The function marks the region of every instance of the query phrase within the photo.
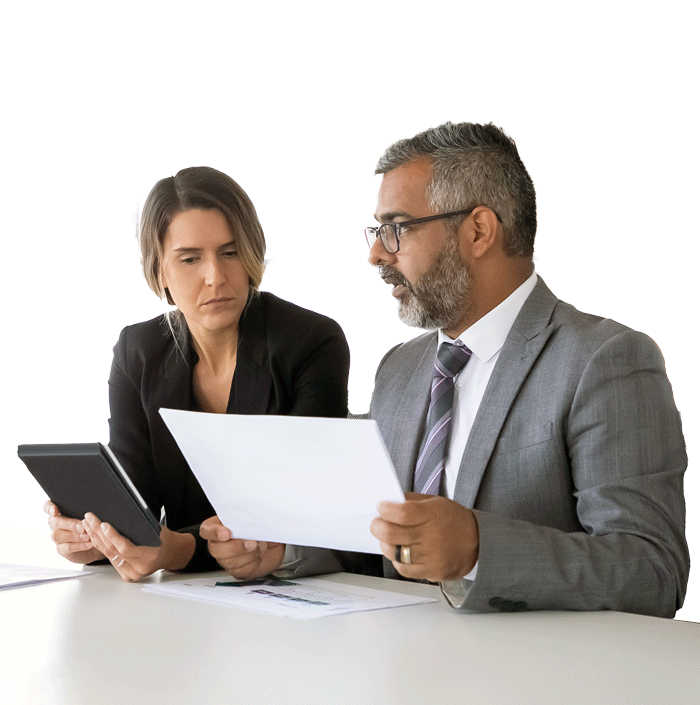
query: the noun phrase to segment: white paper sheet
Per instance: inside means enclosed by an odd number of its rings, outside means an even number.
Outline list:
[[[92,574],[88,571],[80,570],[81,571],[48,568],[9,564],[4,564],[0,563],[0,590],[13,588],[24,587],[39,584],[45,582],[49,582],[81,577]]]
[[[379,501],[404,502],[404,496],[375,420],[214,414],[166,409],[160,412],[220,519],[234,537],[380,554],[379,541],[373,537],[369,528]]]
[[[283,616],[305,619],[309,619],[336,614],[383,609],[437,601],[436,599],[343,584],[316,578],[302,578],[291,581],[268,578],[260,580],[238,582],[227,576],[212,578],[175,581],[143,586],[143,590],[150,592]]]

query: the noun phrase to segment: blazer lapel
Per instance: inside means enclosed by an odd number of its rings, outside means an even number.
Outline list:
[[[195,363],[195,358],[188,336],[182,351],[174,343],[163,364],[163,380],[160,384],[159,394],[153,396],[158,400],[160,408],[169,408],[187,410],[192,409],[192,386],[191,381],[192,367]]]
[[[472,507],[476,499],[480,483],[507,416],[528,374],[554,329],[549,323],[557,299],[539,278],[537,285],[525,303],[506,339],[488,384],[474,421],[460,467],[454,494],[454,499],[465,506]]]
[[[257,297],[249,303],[239,324],[239,344],[235,371],[232,384],[232,393],[226,413],[262,415],[268,413],[273,380],[267,358],[269,354],[266,320],[263,301]]]
[[[394,461],[397,476],[404,491],[411,491],[413,487],[413,478],[415,465],[425,430],[426,417],[430,398],[430,388],[436,349],[437,333],[427,337],[423,352],[416,357],[415,366],[411,375],[405,382],[399,402],[395,409],[395,417],[398,422],[391,424],[392,434],[386,441],[389,452]],[[406,440],[412,438],[412,443]]]

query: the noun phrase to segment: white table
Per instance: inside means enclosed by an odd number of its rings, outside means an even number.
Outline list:
[[[479,615],[454,612],[444,601],[395,609],[336,616],[307,621],[276,617],[153,594],[121,581],[111,567],[103,567],[93,575],[74,580],[0,592],[0,701],[13,705],[102,705],[142,703],[272,705],[277,702],[313,704],[503,703],[509,705],[560,703],[686,705],[700,702],[700,624],[609,612],[587,613],[539,612]],[[440,595],[434,586],[339,574],[333,580],[425,595]],[[180,579],[160,572],[151,581]]]

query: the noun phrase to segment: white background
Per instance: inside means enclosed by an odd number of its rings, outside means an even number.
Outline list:
[[[0,434],[0,524],[12,526],[20,537],[44,530],[43,495],[15,455],[18,443],[107,440],[107,384],[112,347],[122,327],[165,310],[141,278],[135,236],[136,212],[153,182],[186,166],[209,165],[233,175],[252,197],[267,235],[269,266],[262,288],[335,318],[344,327],[351,349],[350,407],[356,413],[367,410],[376,363],[390,346],[417,333],[398,322],[393,299],[368,263],[362,228],[372,222],[377,183],[372,171],[379,155],[392,142],[448,120],[497,123],[513,136],[537,188],[539,219],[535,266],[555,294],[583,310],[610,317],[649,333],[661,346],[683,421],[690,459],[686,488],[691,555],[700,550],[700,488],[694,459],[698,445],[697,319],[698,191],[697,25],[688,2],[592,1],[580,4],[535,2],[356,2],[346,5],[316,2],[143,2],[110,6],[92,2],[24,2],[4,11],[0,44],[2,82],[0,195],[3,256],[1,283],[5,322],[2,348],[4,422]],[[692,573],[686,605],[678,617],[700,622],[700,579]]]

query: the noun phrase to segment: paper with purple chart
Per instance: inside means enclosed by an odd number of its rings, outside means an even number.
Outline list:
[[[379,501],[404,502],[404,496],[376,422],[372,420],[279,416],[232,415],[160,409],[162,416],[223,524],[230,529],[234,537],[380,554],[379,542],[369,530],[372,519],[378,515],[376,508]]]

